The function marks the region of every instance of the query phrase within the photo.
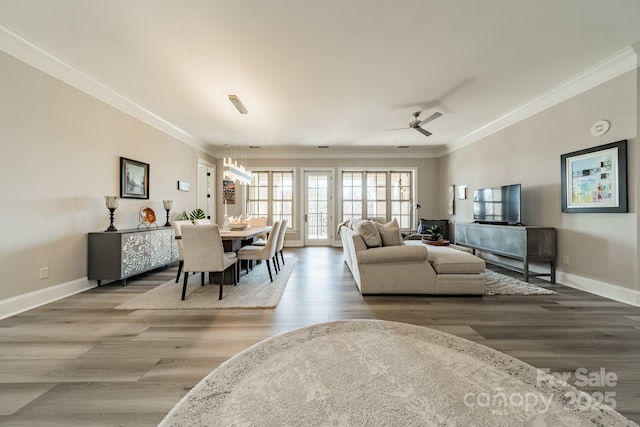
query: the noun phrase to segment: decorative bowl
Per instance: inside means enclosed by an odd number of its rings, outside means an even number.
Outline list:
[[[248,225],[247,223],[239,223],[233,224],[235,223],[229,223],[228,225],[230,230],[234,230],[238,231],[246,229]]]
[[[140,211],[140,222],[145,223],[152,224],[156,222],[156,218],[155,213],[151,208],[145,206],[145,207],[141,208]]]

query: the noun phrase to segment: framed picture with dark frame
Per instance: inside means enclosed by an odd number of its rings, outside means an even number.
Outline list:
[[[628,213],[627,190],[627,140],[620,141],[569,153],[561,155],[561,178],[562,212],[571,213]]]
[[[150,165],[146,163],[122,157],[120,157],[120,197],[123,198],[149,199],[149,171]]]

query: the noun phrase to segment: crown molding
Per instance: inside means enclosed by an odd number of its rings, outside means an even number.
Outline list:
[[[263,158],[333,158],[337,157],[352,158],[404,158],[408,157],[437,158],[462,148],[579,94],[595,87],[638,67],[639,42],[620,51],[608,58],[548,90],[504,115],[480,128],[442,147],[418,147],[409,149],[379,148],[368,147],[337,149],[294,148],[284,149],[270,149],[262,153],[252,153],[244,157]],[[12,56],[47,74],[52,76],[153,127],[199,150],[216,157],[221,155],[220,151],[202,141],[123,95],[84,71],[17,33],[0,24],[0,49]]]
[[[215,156],[215,151],[208,145],[139,104],[133,101],[68,61],[58,57],[48,50],[31,41],[19,34],[0,24],[0,48],[6,53],[57,79],[62,81],[79,90],[90,95],[107,104],[199,150]]]
[[[242,150],[240,155],[237,148],[235,151],[223,150],[218,151],[219,157],[227,157],[247,159],[334,159],[338,158],[351,159],[361,159],[365,158],[374,159],[385,158],[389,159],[424,158],[436,158],[440,157],[440,147],[412,147],[405,149],[401,149],[393,147],[373,147],[369,146],[355,147],[349,147],[345,146],[325,148],[320,149],[315,147],[300,146],[287,148],[280,147],[276,148],[264,147],[255,150],[251,149]]]
[[[443,156],[466,146],[558,104],[577,95],[600,85],[627,72],[638,68],[638,54],[635,50],[639,47],[635,45],[624,49],[555,86],[504,115],[480,128],[449,144],[438,155]]]

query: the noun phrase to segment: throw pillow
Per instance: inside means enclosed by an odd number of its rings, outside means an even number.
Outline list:
[[[380,234],[382,241],[382,246],[397,246],[403,244],[403,240],[397,220],[394,218],[393,220],[385,224],[375,223],[376,228]]]
[[[349,228],[352,230],[357,232],[357,230],[360,224],[363,220],[364,219],[358,218],[353,220],[349,223]]]
[[[343,227],[350,228],[349,226],[351,221],[351,219],[348,219],[338,224],[337,229],[337,235],[340,235],[341,228]]]
[[[367,248],[379,247],[382,246],[382,239],[374,222],[366,220],[360,222],[356,231],[362,238]]]

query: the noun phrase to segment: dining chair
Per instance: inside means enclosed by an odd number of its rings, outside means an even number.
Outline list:
[[[283,255],[283,250],[286,231],[288,222],[287,219],[283,219],[281,223],[280,229],[278,235],[275,252],[275,258],[277,266],[279,270],[281,269],[280,264],[278,258],[278,252],[282,260],[282,265],[286,264],[285,263]]]
[[[270,265],[270,261],[274,261],[274,269],[275,267],[275,253],[277,238],[280,228],[281,223],[278,221],[274,222],[274,223],[267,239],[267,244],[264,246],[258,246],[250,245],[242,247],[237,254],[239,260],[245,260],[249,261],[254,260],[264,260],[266,263],[271,282],[273,282],[273,277]],[[247,262],[247,274],[248,272],[248,264]]]
[[[194,222],[195,225],[210,225],[212,224],[210,220],[211,219],[195,219]]]
[[[234,267],[238,260],[236,254],[232,252],[225,252],[223,246],[218,226],[214,225],[187,225],[182,227],[182,239],[184,255],[184,266],[185,274],[182,292],[182,300],[184,300],[187,286],[189,272],[201,272],[201,286],[204,286],[204,278],[205,272],[209,272],[210,277],[213,272],[221,272],[219,295],[219,300],[222,300],[224,280],[224,272],[230,267]],[[233,284],[237,284],[237,276],[236,269],[232,268],[233,274]]]
[[[251,227],[262,227],[267,225],[267,218],[265,217],[250,218],[250,223]],[[262,246],[266,245],[267,240],[267,236],[268,232],[260,235],[250,244],[257,246]]]
[[[189,220],[177,220],[172,222],[172,226],[174,230],[174,233],[178,248],[178,256],[179,262],[178,271],[175,283],[178,283],[183,268],[184,262],[183,249],[182,240],[181,227],[185,225],[192,225],[192,222]]]

